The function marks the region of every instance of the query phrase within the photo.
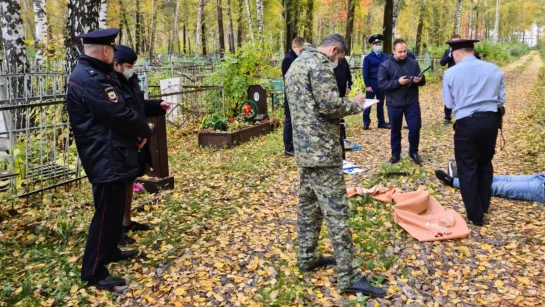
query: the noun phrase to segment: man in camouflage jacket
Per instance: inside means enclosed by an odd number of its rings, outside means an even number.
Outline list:
[[[302,271],[309,271],[328,265],[337,264],[339,286],[345,292],[360,292],[375,296],[385,296],[385,290],[374,287],[367,282],[354,258],[354,248],[349,224],[348,204],[342,166],[342,150],[338,141],[339,131],[339,120],[343,117],[361,112],[365,97],[360,93],[353,100],[339,97],[339,92],[333,70],[339,59],[344,57],[346,50],[346,42],[341,35],[328,35],[317,49],[306,43],[303,54],[294,61],[285,77],[286,91],[292,114],[295,156],[297,165],[301,168],[301,183],[299,201],[297,212],[297,226],[299,245],[297,264]],[[317,250],[318,241],[323,218],[326,222],[336,257],[322,257]]]

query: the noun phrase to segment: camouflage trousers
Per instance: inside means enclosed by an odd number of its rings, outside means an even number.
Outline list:
[[[337,264],[338,281],[341,289],[347,288],[363,276],[357,262],[354,258],[354,249],[352,233],[349,227],[348,201],[342,168],[338,167],[330,168],[301,168],[300,175],[300,189],[299,202],[297,210],[297,226],[299,246],[297,258],[299,267],[304,268],[312,267],[318,261],[320,254],[317,249],[322,222],[325,219]]]

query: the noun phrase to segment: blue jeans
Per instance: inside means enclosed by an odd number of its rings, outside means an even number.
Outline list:
[[[540,173],[542,174],[511,176],[507,175],[497,176],[493,176],[492,189],[492,195],[495,196],[511,199],[541,202],[545,202],[545,191],[544,187],[545,183],[545,173]],[[454,178],[453,184],[455,188],[460,188],[459,178]]]

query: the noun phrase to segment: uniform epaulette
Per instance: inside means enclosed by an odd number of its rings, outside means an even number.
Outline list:
[[[98,75],[101,72],[99,72],[95,69],[89,66],[84,66],[84,69],[92,76]]]

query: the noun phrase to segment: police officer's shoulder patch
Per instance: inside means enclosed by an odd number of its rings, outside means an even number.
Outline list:
[[[114,88],[113,87],[109,87],[105,89],[105,92],[108,98],[111,102],[116,103],[118,102],[118,96]]]

